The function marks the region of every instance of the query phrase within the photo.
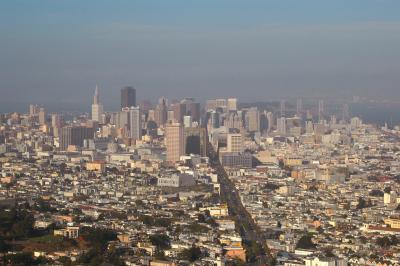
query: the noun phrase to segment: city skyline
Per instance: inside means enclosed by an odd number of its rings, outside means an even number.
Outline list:
[[[340,1],[330,2],[312,1],[305,5],[299,1],[288,1],[277,2],[273,1],[255,1],[251,3],[236,1],[222,1],[215,5],[210,1],[183,3],[179,1],[170,1],[166,4],[159,1],[134,2],[124,1],[109,3],[105,1],[70,2],[58,1],[42,1],[34,4],[28,1],[4,1],[0,10],[0,34],[2,41],[0,48],[0,91],[1,95],[0,104],[13,104],[35,102],[83,105],[91,95],[93,84],[99,83],[103,90],[104,105],[109,106],[119,98],[114,91],[128,84],[141,91],[141,99],[152,99],[162,95],[172,98],[183,96],[194,97],[201,101],[228,95],[250,102],[260,99],[289,97],[293,94],[344,97],[355,95],[364,95],[372,98],[399,99],[399,56],[397,48],[400,44],[398,1]]]
[[[147,0],[143,1],[121,0],[3,0],[0,6],[0,265],[16,265],[215,266],[397,266],[400,262],[400,0],[251,0]]]

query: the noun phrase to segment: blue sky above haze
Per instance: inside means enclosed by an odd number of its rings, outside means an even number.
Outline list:
[[[225,96],[237,96],[245,101],[263,100],[300,94],[311,97],[317,94],[343,96],[357,94],[400,99],[400,0],[279,0],[274,1],[200,0],[145,0],[141,1],[127,0],[84,0],[2,0],[0,4],[0,102],[60,102],[77,105],[89,105],[96,82],[100,86],[103,100],[108,105],[118,104],[120,86],[132,85],[137,88],[139,98],[154,100],[162,95],[174,98],[193,96],[202,99]]]

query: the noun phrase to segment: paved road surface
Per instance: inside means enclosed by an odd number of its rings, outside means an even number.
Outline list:
[[[237,223],[239,227],[239,231],[242,237],[245,241],[254,242],[260,245],[267,254],[257,254],[258,261],[252,265],[267,265],[267,261],[272,258],[268,251],[268,247],[266,245],[265,240],[262,236],[261,232],[243,205],[240,198],[239,193],[236,189],[233,183],[230,181],[226,172],[220,163],[218,157],[211,144],[209,143],[208,147],[209,157],[212,165],[217,172],[219,181],[221,185],[221,197],[222,201],[227,203],[230,215],[236,217]]]

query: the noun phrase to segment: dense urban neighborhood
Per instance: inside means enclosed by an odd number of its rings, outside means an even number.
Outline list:
[[[136,90],[131,87],[121,88],[121,111],[105,112],[100,100],[100,90],[96,86],[91,114],[61,113],[48,113],[44,107],[32,104],[27,113],[5,113],[0,116],[0,265],[140,265],[161,266],[184,265],[276,265],[292,266],[400,265],[400,128],[364,123],[360,118],[350,116],[348,103],[337,107],[320,100],[316,104],[299,99],[293,104],[283,101],[263,106],[239,105],[237,98],[208,100],[204,106],[189,97],[175,102],[162,97],[155,105],[147,101],[136,103]]]

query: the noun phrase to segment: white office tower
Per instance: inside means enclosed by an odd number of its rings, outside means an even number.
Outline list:
[[[141,112],[139,107],[130,107],[129,110],[129,122],[130,120],[129,126],[130,136],[131,138],[136,140],[140,140],[142,136],[142,129],[141,116]]]
[[[119,112],[119,117],[117,127],[124,130],[124,136],[136,140],[140,140],[142,136],[142,127],[141,112],[139,107],[124,107],[120,113]]]
[[[259,132],[260,130],[260,114],[257,108],[258,107],[251,107],[246,113],[245,118],[247,130],[250,132]]]
[[[281,117],[277,119],[277,130],[279,134],[286,135],[286,119],[285,117]]]
[[[100,103],[99,98],[99,89],[97,85],[96,86],[95,93],[93,98],[92,111],[92,119],[93,121],[102,122],[103,110],[103,105]]]
[[[184,116],[183,122],[184,120],[184,126],[185,128],[189,128],[192,127],[192,117],[190,116]]]
[[[280,105],[280,117],[285,117],[286,115],[286,105],[285,100],[281,100]]]
[[[228,111],[236,111],[238,108],[238,102],[237,98],[228,98],[227,101],[227,107]]]
[[[268,112],[266,115],[268,123],[268,127],[267,132],[270,133],[275,124],[274,120],[274,116],[272,112]]]
[[[243,144],[242,135],[240,134],[227,134],[227,151],[230,152],[242,152],[243,150]]]
[[[324,102],[323,100],[319,100],[318,105],[318,116],[319,122],[323,120],[324,114],[325,113],[324,106]]]

